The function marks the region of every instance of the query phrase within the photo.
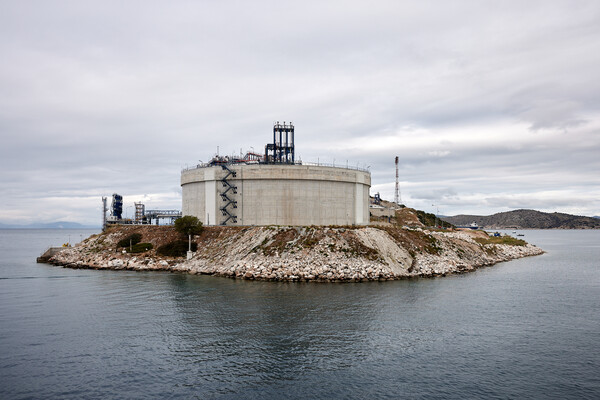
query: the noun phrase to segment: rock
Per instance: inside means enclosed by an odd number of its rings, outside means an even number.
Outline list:
[[[376,227],[353,228],[294,228],[295,239],[288,241],[288,246],[270,257],[263,253],[264,244],[274,243],[274,236],[288,228],[248,227],[241,230],[218,227],[218,235],[204,241],[203,251],[197,253],[192,260],[174,259],[154,259],[151,252],[142,256],[136,255],[127,261],[128,255],[122,256],[115,250],[116,241],[123,236],[118,230],[89,239],[80,245],[62,251],[49,262],[74,268],[101,268],[142,270],[151,269],[187,272],[192,274],[201,273],[250,279],[309,281],[324,280],[337,281],[386,280],[417,276],[442,276],[456,272],[472,271],[480,266],[491,265],[501,261],[544,253],[533,245],[519,246],[480,244],[467,232],[431,232],[425,242],[432,241],[438,250],[431,253],[421,250],[418,245],[410,243],[410,235],[424,237],[423,230],[414,229],[401,240]],[[298,249],[303,242],[304,238],[312,239],[313,245]],[[157,227],[126,227],[120,229],[160,229]],[[400,237],[406,234],[400,229],[396,234]],[[357,255],[369,253],[369,257]]]

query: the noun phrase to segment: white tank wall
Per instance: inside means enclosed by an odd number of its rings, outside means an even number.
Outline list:
[[[296,165],[230,165],[228,166],[238,175],[228,177],[228,182],[237,187],[237,194],[228,191],[228,196],[237,201],[237,209],[227,208],[238,217],[236,224],[229,220],[228,225],[362,225],[369,223],[369,201],[370,173],[342,168]],[[225,190],[220,180],[228,173],[219,166],[182,171],[181,179],[183,203],[183,215],[195,215],[206,225],[219,225],[225,218],[220,209],[225,203],[219,194]]]

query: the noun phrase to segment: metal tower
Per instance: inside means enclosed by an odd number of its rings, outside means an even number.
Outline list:
[[[280,124],[278,120],[273,129],[273,143],[266,144],[265,151],[265,163],[282,164],[294,164],[295,160],[294,130],[294,126],[291,122],[288,124],[284,123]]]
[[[145,206],[143,203],[139,202],[134,202],[135,208],[136,209],[135,214],[135,222],[138,223],[142,223],[143,218],[145,214]]]
[[[102,197],[103,206],[102,209],[102,230],[105,231],[106,229],[106,221],[107,203],[107,199],[106,197]]]
[[[399,173],[398,169],[399,157],[397,156],[396,155],[395,160],[396,175],[395,186],[395,194],[394,201],[396,205],[400,205],[400,201],[399,182]]]
[[[123,204],[123,198],[120,194],[114,193],[112,197],[111,212],[111,217],[116,220],[121,220],[122,218]]]

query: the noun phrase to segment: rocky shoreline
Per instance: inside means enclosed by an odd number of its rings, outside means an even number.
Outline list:
[[[198,248],[191,259],[159,256],[154,250],[139,254],[130,254],[117,246],[118,241],[134,232],[142,234],[144,242],[152,243],[155,248],[177,237],[177,233],[170,226],[117,226],[85,240],[76,246],[62,250],[49,259],[49,263],[70,268],[81,268],[146,271],[167,271],[211,275],[242,279],[280,281],[343,282],[377,281],[439,276],[472,271],[476,268],[514,259],[542,254],[542,249],[520,241],[516,244],[495,243],[484,231],[435,231],[422,228],[386,227],[206,227],[201,235],[195,237]]]

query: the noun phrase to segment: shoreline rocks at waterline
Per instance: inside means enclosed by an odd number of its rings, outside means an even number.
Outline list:
[[[520,241],[506,241],[510,244],[491,240],[484,231],[431,231],[420,228],[394,227],[282,227],[278,226],[256,227],[206,227],[201,235],[195,237],[198,249],[189,260],[184,257],[164,257],[157,254],[156,248],[178,238],[173,228],[168,226],[116,226],[98,235],[94,235],[76,246],[64,249],[50,258],[49,263],[72,268],[81,268],[148,271],[168,271],[211,275],[242,279],[275,281],[350,282],[395,280],[417,277],[429,277],[468,272],[480,267],[524,257],[542,254],[542,249]],[[144,242],[153,243],[153,249],[141,254],[128,254],[127,249],[117,248],[118,241],[134,232],[141,233]]]

